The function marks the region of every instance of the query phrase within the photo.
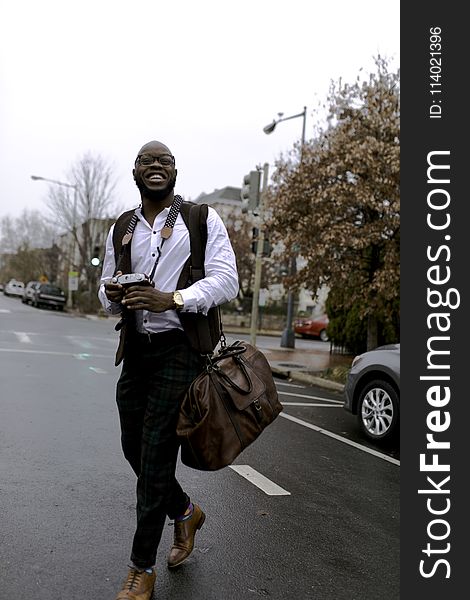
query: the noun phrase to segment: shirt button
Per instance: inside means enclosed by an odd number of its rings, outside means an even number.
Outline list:
[[[152,257],[155,257],[155,253],[152,253]]]
[[[144,319],[143,322],[146,323],[147,323],[147,319]]]
[[[156,234],[158,232],[154,231],[153,230],[153,234]]]

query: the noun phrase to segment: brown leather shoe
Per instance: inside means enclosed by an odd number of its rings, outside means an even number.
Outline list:
[[[121,591],[117,595],[116,600],[150,600],[152,596],[154,585],[156,578],[156,574],[154,569],[151,574],[131,567],[126,580]]]
[[[193,550],[196,531],[201,528],[205,520],[205,514],[197,504],[193,503],[193,513],[190,519],[182,521],[175,521],[174,542],[168,557],[168,567],[173,568],[178,566],[184,562],[189,556]]]

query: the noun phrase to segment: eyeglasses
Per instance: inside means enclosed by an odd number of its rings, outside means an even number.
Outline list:
[[[155,156],[148,154],[145,154],[137,156],[136,163],[137,163],[143,166],[149,166],[157,162],[162,166],[168,167],[175,164],[175,158],[171,155],[167,155]]]

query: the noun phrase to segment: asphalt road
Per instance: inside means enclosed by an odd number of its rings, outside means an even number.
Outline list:
[[[196,540],[195,552],[179,570],[168,572],[165,563],[173,529],[166,527],[157,563],[156,598],[178,600],[246,599],[389,600],[399,599],[399,456],[397,448],[377,448],[359,438],[355,422],[343,411],[338,393],[291,382],[277,381],[284,412],[237,460],[235,465],[215,473],[202,473],[178,465],[178,475],[184,487],[207,513],[207,519]],[[117,338],[110,320],[91,320],[23,305],[18,299],[0,297],[0,600],[51,600],[114,599],[125,575],[134,524],[134,475],[121,454],[114,390],[119,370],[112,365]],[[259,474],[280,488],[271,495],[257,485],[263,485]]]

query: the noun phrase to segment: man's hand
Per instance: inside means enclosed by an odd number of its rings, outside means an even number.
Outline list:
[[[106,296],[110,302],[121,303],[124,296],[124,289],[122,285],[117,283],[113,283],[111,281],[104,284],[104,289]],[[121,271],[116,272],[116,276],[122,275]]]
[[[160,313],[174,308],[173,296],[172,292],[163,292],[147,284],[148,285],[133,285],[124,289],[124,298],[121,304],[130,310],[145,310],[157,313]]]

